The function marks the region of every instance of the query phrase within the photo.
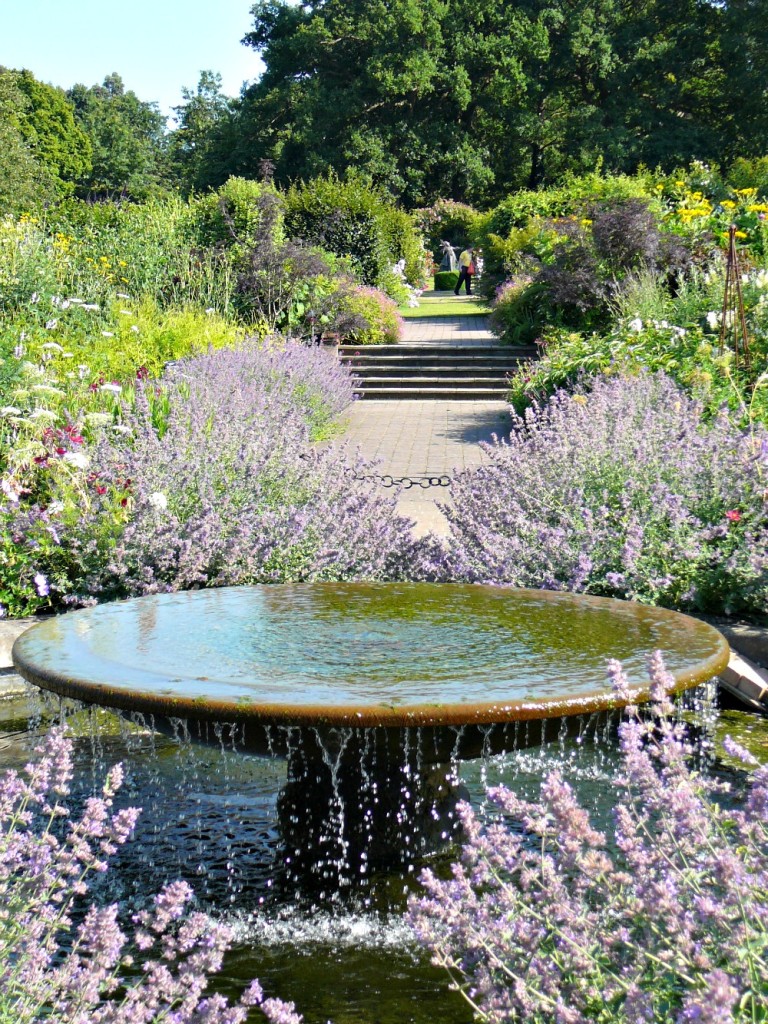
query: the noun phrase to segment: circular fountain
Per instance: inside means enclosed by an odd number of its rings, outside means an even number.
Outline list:
[[[660,648],[679,691],[715,676],[728,663],[728,643],[712,626],[667,610],[582,595],[470,585],[324,583],[227,588],[160,595],[96,606],[51,619],[30,629],[14,644],[13,661],[25,679],[55,693],[130,714],[141,712],[156,731],[178,733],[180,720],[192,741],[220,744],[223,735],[242,752],[288,759],[287,781],[278,804],[285,858],[297,876],[337,882],[366,876],[373,868],[407,862],[456,839],[453,809],[461,791],[454,769],[458,760],[534,744],[583,728],[585,717],[609,714],[618,705],[606,682],[605,662],[612,657],[622,661],[636,701],[647,698],[646,654]]]

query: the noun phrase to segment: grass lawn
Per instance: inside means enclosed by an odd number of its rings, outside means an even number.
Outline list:
[[[484,316],[490,312],[490,308],[480,296],[467,296],[463,293],[457,297],[450,291],[442,292],[431,291],[423,293],[419,300],[419,306],[412,308],[401,308],[400,313],[405,319],[451,316]]]

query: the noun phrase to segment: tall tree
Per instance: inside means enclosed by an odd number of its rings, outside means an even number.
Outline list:
[[[228,148],[226,143],[222,144],[232,114],[233,102],[223,93],[221,75],[205,69],[200,74],[196,90],[182,89],[183,103],[174,108],[177,127],[170,135],[169,152],[174,171],[187,191],[193,191],[223,184],[227,176],[222,155]]]
[[[38,81],[29,70],[11,71],[15,86],[24,98],[24,103],[17,113],[18,129],[34,156],[57,180],[61,191],[71,190],[72,184],[89,171],[91,164],[91,145],[87,136],[76,122],[72,106],[63,90]]]
[[[105,77],[102,84],[88,87],[79,83],[67,91],[79,124],[90,140],[93,154],[91,170],[79,178],[81,191],[91,196],[143,198],[159,185],[166,177],[165,121],[156,104],[141,101],[132,90],[126,91],[121,75],[114,73]]]
[[[54,198],[56,194],[56,178],[33,154],[22,133],[22,117],[28,113],[30,103],[27,96],[19,89],[14,72],[0,67],[0,215],[30,212]]]
[[[671,168],[697,157],[723,163],[739,153],[762,151],[768,121],[768,33],[764,0],[472,0],[305,0],[258,0],[252,8],[254,24],[244,41],[259,51],[267,67],[261,80],[244,93],[227,122],[226,148],[217,147],[217,172],[254,176],[265,157],[274,163],[277,182],[352,169],[411,204],[420,204],[441,194],[478,203],[492,201],[512,188],[551,182],[566,172],[582,172],[601,162],[608,170],[631,170],[643,163]]]

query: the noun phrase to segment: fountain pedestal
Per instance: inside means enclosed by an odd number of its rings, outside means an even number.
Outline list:
[[[666,610],[580,595],[479,586],[420,584],[300,584],[219,589],[153,596],[81,610],[37,624],[15,642],[12,658],[21,676],[47,690],[124,713],[141,712],[152,727],[178,735],[180,719],[193,740],[218,744],[225,733],[241,751],[288,759],[288,781],[278,803],[287,870],[334,882],[364,877],[378,868],[409,862],[458,838],[454,808],[460,793],[452,766],[460,759],[526,746],[560,735],[582,715],[606,712],[619,706],[605,681],[606,660],[617,657],[623,663],[634,702],[649,698],[645,658],[654,649],[662,650],[675,690],[683,690],[713,677],[728,664],[728,643],[711,625]]]
[[[308,730],[288,757],[287,781],[278,798],[278,812],[286,872],[296,880],[334,886],[358,883],[377,870],[398,868],[418,861],[426,855],[445,850],[460,839],[456,802],[469,796],[449,763],[423,763],[416,741],[394,753],[377,746],[372,729],[346,729],[322,738],[315,730]]]

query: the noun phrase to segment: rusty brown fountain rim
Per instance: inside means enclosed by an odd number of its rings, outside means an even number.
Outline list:
[[[245,601],[262,614],[286,615],[294,601],[322,614],[340,600],[345,610],[344,623],[354,622],[355,605],[372,606],[381,621],[394,614],[393,631],[410,629],[414,616],[398,618],[403,600],[443,621],[439,609],[452,600],[457,610],[457,631],[467,630],[467,621],[476,613],[493,621],[477,623],[482,642],[472,646],[473,655],[507,623],[507,609],[518,609],[546,620],[551,608],[574,618],[582,625],[599,620],[611,624],[619,638],[631,628],[650,630],[655,636],[675,637],[678,665],[669,665],[676,692],[689,688],[718,675],[729,662],[728,642],[712,626],[679,613],[600,598],[550,592],[445,584],[307,584],[200,591],[183,595],[163,595],[73,612],[33,627],[16,642],[12,657],[19,673],[30,682],[61,695],[121,711],[176,718],[303,727],[404,727],[481,725],[568,716],[602,711],[620,705],[607,686],[591,685],[571,694],[510,696],[494,695],[493,699],[411,700],[354,700],[354,694],[331,704],[323,700],[274,700],[244,692],[227,700],[208,692],[193,694],[183,690],[205,689],[208,679],[180,669],[175,681],[177,692],[164,692],[162,672],[156,685],[137,685],[130,680],[147,674],[142,667],[101,659],[119,674],[116,681],[100,681],[97,658],[89,676],[76,673],[70,663],[90,637],[107,646],[112,622],[116,632],[143,620],[145,631],[152,632],[151,619],[174,610],[189,615],[199,607],[235,607]],[[648,700],[648,684],[632,681],[633,700]],[[210,679],[210,688],[224,687],[235,693],[240,682]],[[331,694],[342,673],[322,683]],[[189,626],[190,659],[194,660],[194,625]],[[243,618],[240,631],[250,628],[251,618]],[[365,637],[368,620],[362,619],[360,633]],[[162,630],[158,630],[157,651],[162,648]],[[146,658],[151,658],[156,648],[148,646]],[[499,672],[514,670],[502,664]],[[285,644],[296,639],[286,634]],[[462,660],[459,636],[458,663]]]

